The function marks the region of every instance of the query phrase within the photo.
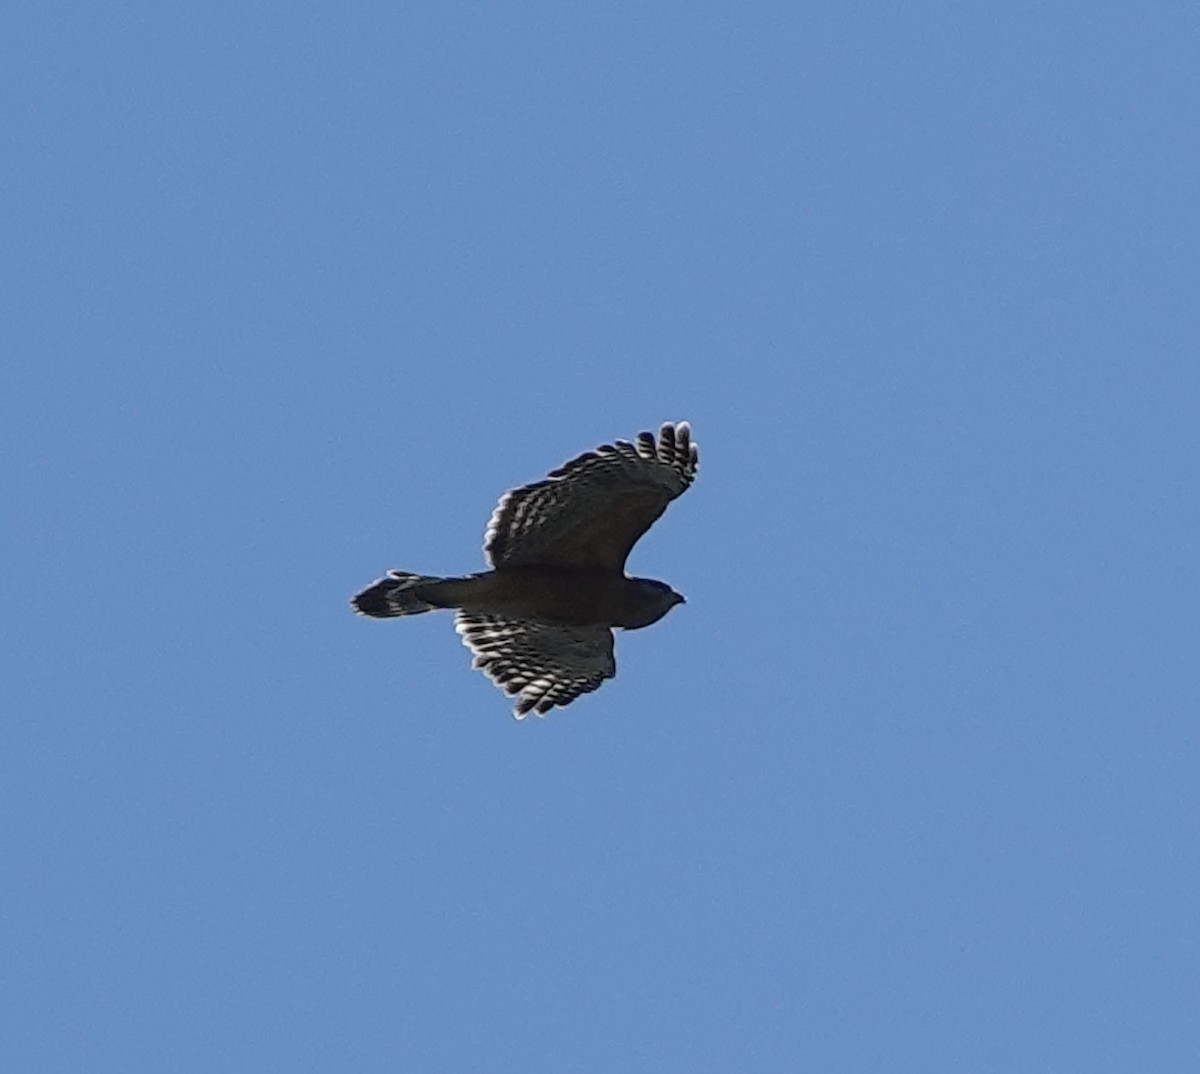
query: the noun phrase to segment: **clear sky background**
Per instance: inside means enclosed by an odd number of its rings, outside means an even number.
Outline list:
[[[4,16],[0,415],[2,1069],[17,1072],[961,1072],[1120,1074],[1200,1070],[1200,567],[1200,331],[1200,15],[1191,3],[704,3],[168,4],[14,3]],[[444,617],[380,623],[353,617],[346,600],[388,567],[452,573],[482,568],[481,534],[498,495],[594,445],[683,417],[694,423],[702,473],[636,550],[630,568],[671,582],[689,601],[650,630],[618,636],[618,678],[550,719],[517,723]]]

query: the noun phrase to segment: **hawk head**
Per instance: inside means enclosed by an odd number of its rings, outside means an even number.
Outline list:
[[[685,603],[685,598],[665,583],[653,579],[633,578],[628,580],[634,588],[636,594],[635,607],[632,613],[622,625],[626,629],[636,629],[650,625],[662,618],[677,604]]]

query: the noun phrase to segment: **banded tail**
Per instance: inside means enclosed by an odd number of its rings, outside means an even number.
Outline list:
[[[389,570],[386,576],[378,580],[352,598],[352,607],[359,613],[370,617],[385,618],[420,614],[447,606],[431,603],[420,595],[421,587],[443,581],[443,579],[433,576],[425,576],[397,570]]]

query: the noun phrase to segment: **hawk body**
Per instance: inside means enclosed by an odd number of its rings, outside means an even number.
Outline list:
[[[687,422],[663,425],[657,437],[641,432],[634,443],[618,441],[578,456],[542,480],[505,493],[493,514],[485,535],[484,549],[493,571],[460,577],[442,578],[393,570],[354,597],[351,605],[361,614],[381,618],[417,614],[440,608],[456,608],[456,628],[475,655],[474,664],[510,694],[519,694],[514,714],[520,719],[532,711],[541,715],[595,689],[615,674],[612,628],[637,629],[654,623],[685,598],[660,581],[628,577],[623,569],[631,548],[672,501],[692,484],[699,460]]]

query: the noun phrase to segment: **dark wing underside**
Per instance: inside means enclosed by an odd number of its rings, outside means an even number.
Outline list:
[[[657,439],[648,432],[639,433],[635,443],[620,440],[585,453],[549,474],[546,479],[512,490],[501,499],[486,530],[484,550],[492,567],[548,565],[621,571],[634,544],[663,512],[670,501],[683,493],[693,481],[699,457],[686,422],[663,425]]]
[[[583,694],[596,690],[605,680],[615,675],[612,631],[604,627],[566,627],[459,611],[456,616],[456,629],[474,655],[473,666],[483,671],[509,695],[520,694],[513,714],[521,720],[531,712],[544,715],[556,706],[564,706]]]

